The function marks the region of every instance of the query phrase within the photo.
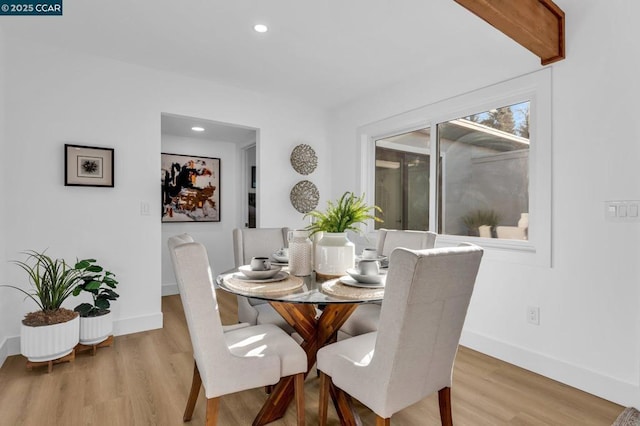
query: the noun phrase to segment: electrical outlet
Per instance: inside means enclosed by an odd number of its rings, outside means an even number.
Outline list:
[[[540,311],[539,307],[535,306],[528,306],[527,309],[527,322],[534,325],[539,325],[540,323]]]

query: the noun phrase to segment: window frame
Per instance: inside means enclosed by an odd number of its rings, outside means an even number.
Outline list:
[[[358,186],[368,204],[375,204],[375,141],[381,139],[427,127],[431,127],[430,155],[432,171],[437,171],[437,160],[441,155],[437,141],[438,124],[495,108],[530,101],[529,202],[529,238],[527,241],[438,234],[438,246],[454,245],[465,241],[477,244],[487,249],[485,257],[507,260],[541,266],[552,267],[551,242],[552,136],[552,107],[551,86],[552,80],[551,67],[427,105],[359,127],[358,136],[360,157]],[[430,207],[429,230],[437,232],[439,207],[436,203],[439,191],[437,174],[430,177]],[[374,235],[372,220],[367,229]]]

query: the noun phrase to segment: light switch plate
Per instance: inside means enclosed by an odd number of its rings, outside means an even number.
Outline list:
[[[605,201],[604,205],[605,207],[605,220],[609,222],[636,222],[640,221],[639,211],[640,201],[636,200],[613,200],[611,201]]]

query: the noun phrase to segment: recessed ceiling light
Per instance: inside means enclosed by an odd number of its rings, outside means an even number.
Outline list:
[[[268,27],[266,25],[262,24],[256,24],[254,27],[255,32],[264,33],[268,31]]]
[[[193,129],[191,130],[198,132],[203,132],[205,129],[203,127],[195,126],[191,128]]]

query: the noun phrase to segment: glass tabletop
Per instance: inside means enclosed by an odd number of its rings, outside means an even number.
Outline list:
[[[291,303],[312,304],[334,304],[338,303],[353,304],[360,304],[365,303],[378,302],[383,299],[383,292],[384,288],[363,288],[351,287],[347,289],[349,293],[348,297],[341,297],[329,294],[322,289],[323,283],[330,285],[334,283],[337,279],[318,279],[314,271],[310,276],[295,277],[291,274],[293,280],[301,279],[302,286],[293,290],[280,292],[268,293],[262,293],[258,290],[250,289],[251,285],[247,285],[248,290],[241,289],[237,286],[229,286],[229,279],[237,277],[238,269],[235,269],[224,272],[216,277],[216,284],[223,290],[238,295],[269,301],[278,301]],[[268,286],[270,283],[264,283],[263,286]],[[286,267],[282,269],[286,272]]]

